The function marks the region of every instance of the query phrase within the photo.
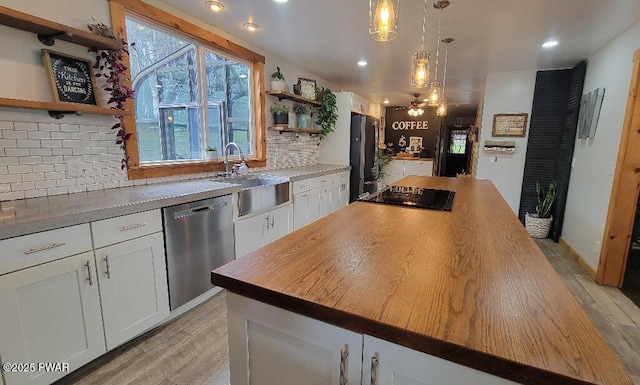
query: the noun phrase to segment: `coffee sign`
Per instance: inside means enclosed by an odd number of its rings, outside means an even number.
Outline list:
[[[49,50],[43,49],[43,59],[48,75],[53,97],[56,102],[66,102],[93,105],[98,105],[97,100],[95,80],[92,69],[92,65],[89,60],[55,52]]]
[[[427,119],[426,121],[394,121],[391,125],[392,129],[397,131],[398,130],[428,130],[429,128]]]

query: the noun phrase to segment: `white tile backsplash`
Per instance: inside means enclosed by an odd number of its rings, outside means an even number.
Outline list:
[[[63,124],[0,120],[0,201],[46,196],[130,186],[209,177],[214,174],[193,174],[159,178],[128,180],[126,170],[120,170],[120,160],[123,156],[123,151],[115,143],[113,131],[109,125]],[[267,149],[267,166],[260,170],[308,166],[317,164],[318,156],[318,139],[307,134],[280,133],[268,132],[266,139]],[[73,158],[80,158],[84,176],[76,178],[68,178],[66,171],[66,162]]]

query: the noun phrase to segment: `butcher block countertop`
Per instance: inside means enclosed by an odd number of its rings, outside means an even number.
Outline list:
[[[452,212],[444,212],[362,202],[356,202],[211,273],[213,283],[241,295],[357,332],[370,335],[524,384],[634,384],[620,363],[530,236],[490,181],[465,179],[408,176],[395,184],[453,190],[456,194]]]

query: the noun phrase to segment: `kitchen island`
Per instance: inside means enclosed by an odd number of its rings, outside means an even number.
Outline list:
[[[615,356],[491,182],[477,180],[410,176],[398,181],[398,185],[444,189],[457,192],[451,213],[361,202],[354,203],[212,273],[212,283],[228,289],[230,359],[232,384],[346,383],[409,384],[634,384]]]

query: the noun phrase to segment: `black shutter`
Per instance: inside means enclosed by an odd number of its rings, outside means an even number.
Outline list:
[[[522,223],[526,212],[534,213],[537,202],[535,187],[537,181],[546,186],[555,179],[557,183],[556,199],[552,209],[553,221],[550,234],[551,238],[557,242],[560,238],[563,222],[577,127],[578,116],[587,63],[583,61],[570,70],[541,71],[537,74],[528,140],[519,214]]]

